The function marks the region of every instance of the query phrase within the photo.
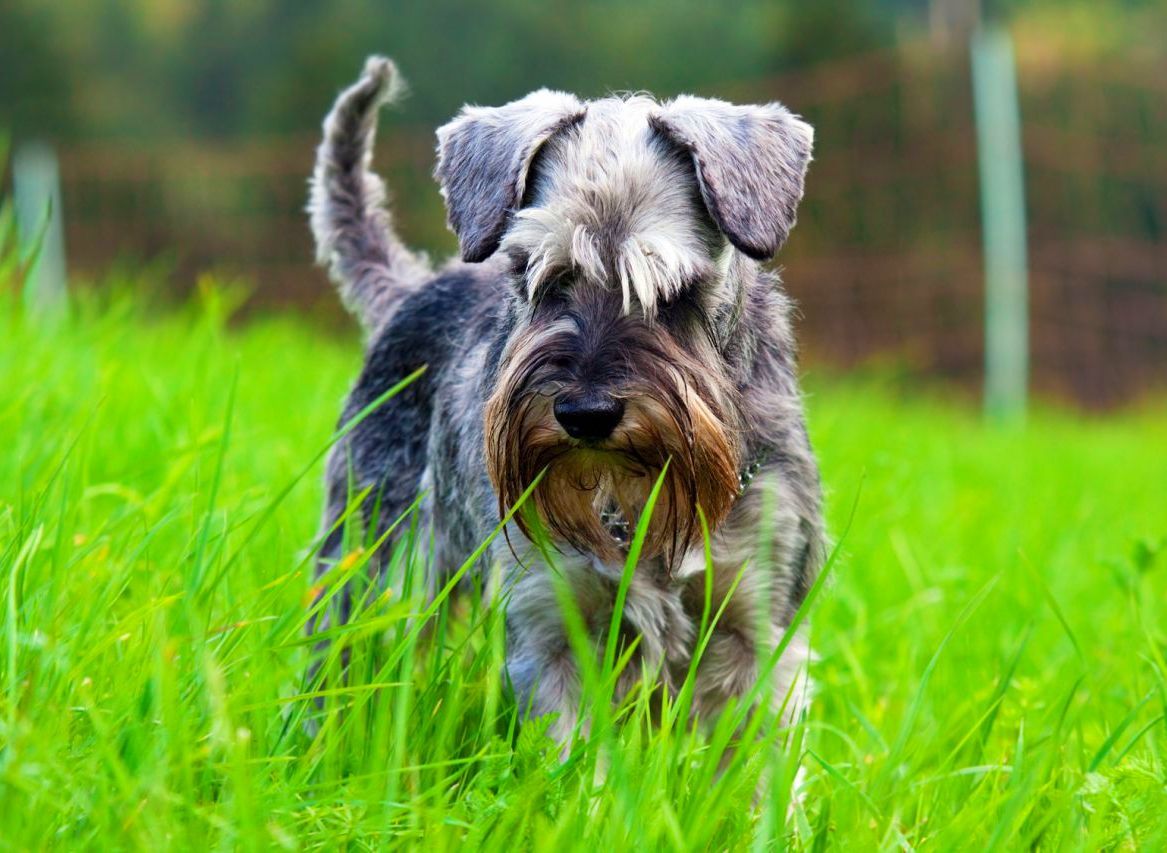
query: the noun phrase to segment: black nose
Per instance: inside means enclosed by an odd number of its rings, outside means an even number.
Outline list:
[[[603,395],[589,395],[580,397],[561,397],[554,403],[554,415],[569,436],[577,439],[592,440],[600,440],[609,437],[621,420],[624,412],[624,404],[621,400]]]

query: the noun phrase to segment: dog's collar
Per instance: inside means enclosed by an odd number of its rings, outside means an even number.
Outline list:
[[[631,539],[632,529],[630,524],[618,507],[613,506],[602,511],[600,515],[601,522],[607,530],[612,539],[621,547],[627,547]],[[757,475],[765,461],[765,457],[758,455],[739,472],[739,498],[745,493]]]
[[[761,468],[764,460],[757,456],[755,459],[742,469],[739,475],[739,498],[747,490]]]

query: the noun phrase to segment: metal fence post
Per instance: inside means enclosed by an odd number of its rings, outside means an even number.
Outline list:
[[[15,211],[23,256],[33,259],[25,280],[24,299],[26,309],[38,313],[58,313],[66,304],[66,268],[58,162],[52,148],[43,143],[27,143],[16,151],[13,158],[13,183]]]
[[[1028,295],[1026,225],[1021,131],[1013,47],[1009,35],[998,26],[977,30],[971,38],[972,76],[980,183],[985,282],[985,359],[984,404],[987,415],[1004,421],[1024,418],[1028,384]]]

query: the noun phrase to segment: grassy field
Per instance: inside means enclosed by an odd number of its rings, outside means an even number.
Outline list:
[[[318,456],[328,443],[341,398],[359,363],[359,348],[280,318],[225,332],[213,297],[200,307],[148,320],[126,300],[83,308],[55,331],[20,321],[10,299],[0,307],[0,729],[0,848],[193,849],[405,846],[561,849],[982,848],[1165,848],[1167,842],[1167,410],[1153,407],[1103,420],[1039,410],[1024,430],[986,428],[968,403],[904,391],[900,383],[808,376],[812,436],[820,453],[836,535],[853,519],[810,617],[819,692],[808,720],[785,732],[767,724],[718,774],[727,734],[642,726],[640,705],[619,726],[598,700],[594,733],[565,764],[535,724],[520,729],[500,681],[502,627],[499,615],[464,600],[430,608],[402,588],[377,596],[345,636],[354,643],[354,683],[326,695],[329,711],[315,737],[305,732],[303,625],[320,497]],[[805,797],[790,807],[791,780],[797,767],[805,770]],[[595,673],[600,697],[611,669]],[[360,572],[356,550],[345,567]]]

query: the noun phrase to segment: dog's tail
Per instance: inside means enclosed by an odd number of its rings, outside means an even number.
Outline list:
[[[368,59],[361,78],[341,94],[323,124],[324,138],[317,152],[308,208],[318,263],[327,266],[345,304],[370,335],[384,324],[405,296],[424,280],[429,269],[425,259],[409,251],[393,233],[390,215],[385,206],[386,190],[383,181],[369,170],[378,110],[401,91],[401,82],[394,64],[387,58],[375,56]]]

